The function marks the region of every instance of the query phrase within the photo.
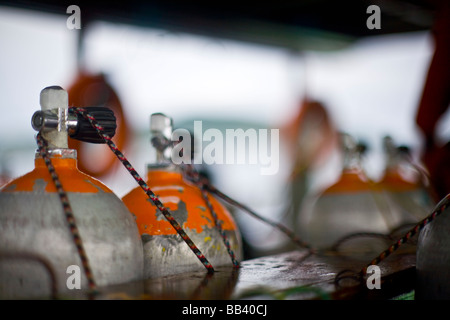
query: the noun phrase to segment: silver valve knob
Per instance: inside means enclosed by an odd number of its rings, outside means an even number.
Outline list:
[[[54,86],[45,88],[41,92],[41,110],[34,113],[31,122],[33,129],[40,131],[53,147],[62,148],[67,148],[67,136],[82,141],[93,143],[105,143],[104,139],[98,134],[97,130],[93,127],[89,121],[79,114],[75,113],[74,108],[68,108],[68,99],[67,92],[60,87]],[[115,136],[116,126],[116,118],[113,111],[104,107],[90,107],[86,110],[94,117],[99,125],[104,128],[103,133],[111,137]]]
[[[35,113],[32,118],[32,125],[34,129],[40,131],[43,137],[48,143],[50,149],[68,149],[68,134],[66,125],[68,120],[68,94],[65,90],[58,86],[51,86],[43,89],[40,94],[40,100],[41,110]],[[49,129],[44,129],[45,126]]]
[[[171,118],[161,113],[155,113],[151,115],[150,120],[151,143],[156,150],[156,163],[167,163],[171,161],[172,143],[173,122]]]

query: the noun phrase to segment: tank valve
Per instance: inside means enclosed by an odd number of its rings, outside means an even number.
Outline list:
[[[92,126],[89,121],[79,114],[75,113],[74,108],[67,108],[67,92],[60,87],[46,87],[41,93],[41,110],[34,113],[32,117],[31,122],[33,129],[47,134],[52,133],[67,133],[71,138],[92,143],[104,143],[104,140]],[[115,134],[116,130],[116,118],[112,110],[104,107],[88,107],[88,111],[104,129],[105,134],[112,138]]]
[[[171,139],[173,128],[173,119],[167,116],[162,113],[153,113],[150,118],[150,131],[152,136],[151,141],[152,145],[156,150],[156,164],[164,164],[170,163],[171,155],[172,150]]]

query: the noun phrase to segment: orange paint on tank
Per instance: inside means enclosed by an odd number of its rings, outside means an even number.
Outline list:
[[[99,181],[79,171],[77,167],[77,160],[73,158],[63,158],[53,154],[51,161],[66,192],[91,193],[96,193],[100,190],[106,193],[111,193],[112,191]],[[3,187],[1,191],[4,192],[29,192],[33,191],[34,186],[37,180],[43,180],[46,184],[45,192],[57,192],[55,185],[44,161],[42,158],[36,158],[34,170],[12,181]]]
[[[419,189],[419,184],[415,183],[405,180],[397,170],[387,170],[381,181],[378,183],[379,187],[385,190],[397,192],[406,191],[413,191]]]
[[[185,230],[195,230],[196,233],[201,233],[204,228],[215,228],[214,220],[197,186],[185,180],[180,172],[167,171],[161,170],[150,170],[147,175],[147,183],[150,188],[158,197],[163,204],[173,215],[177,211],[182,203],[186,205],[187,217],[186,222],[178,221]],[[140,234],[157,235],[169,235],[176,234],[175,230],[163,216],[141,188],[137,187],[121,199],[135,217]],[[237,227],[230,214],[223,205],[210,195],[208,196],[218,217],[223,222],[221,227],[225,230],[237,230]]]
[[[352,193],[367,192],[374,191],[374,185],[370,183],[366,177],[361,173],[357,171],[346,171],[344,170],[338,181],[329,187],[323,192],[324,194],[335,193]]]

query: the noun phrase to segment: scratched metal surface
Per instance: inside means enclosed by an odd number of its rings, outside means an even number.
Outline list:
[[[352,257],[335,254],[324,255],[310,254],[303,250],[290,252],[243,261],[239,269],[235,269],[231,266],[227,267],[217,267],[215,274],[208,274],[204,271],[192,272],[118,285],[100,288],[101,293],[96,299],[170,299],[183,300],[188,299],[211,300],[240,299],[350,299],[358,296],[364,288],[358,285],[359,283],[351,279],[345,279],[340,282],[341,286],[337,287],[334,281],[337,273],[346,269],[358,271],[371,260],[364,256]],[[415,247],[411,246],[392,255],[380,264],[382,278],[391,277],[389,281],[390,285],[405,285],[405,281],[413,282],[413,271],[415,264]],[[410,288],[408,283],[405,288],[397,288],[398,294],[407,292]],[[82,293],[78,293],[74,298],[79,299],[85,299]],[[377,297],[385,298],[390,296],[381,294]]]

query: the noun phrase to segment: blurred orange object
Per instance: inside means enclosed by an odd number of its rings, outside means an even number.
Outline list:
[[[282,132],[284,140],[288,143],[290,155],[294,160],[294,166],[293,175],[303,172],[326,158],[337,144],[337,133],[335,129],[324,105],[317,101],[309,100],[305,98],[301,103],[299,112],[293,120],[285,126]]]
[[[330,248],[344,238],[354,234],[363,233],[374,233],[387,234],[391,228],[391,224],[388,218],[379,207],[379,198],[373,183],[365,174],[361,162],[361,156],[365,149],[362,144],[358,144],[354,138],[347,134],[341,134],[341,147],[343,155],[343,163],[341,175],[337,181],[317,194],[308,211],[304,211],[308,215],[303,218],[304,223],[300,226],[301,235],[305,234],[305,239],[314,247],[322,249]],[[370,252],[375,252],[383,249],[383,245],[371,241],[363,245],[361,241],[348,248],[351,252],[359,252],[359,250]]]
[[[101,106],[111,109],[115,114],[117,126],[116,133],[112,140],[116,144],[119,149],[123,150],[127,144],[130,131],[128,127],[122,105],[117,94],[102,74],[92,75],[85,72],[80,72],[73,84],[68,88],[69,100],[69,106],[90,108],[88,107]],[[69,139],[69,148],[77,150],[78,156],[78,166],[80,170],[94,177],[101,177],[107,175],[115,166],[120,164],[116,160],[116,156],[110,151],[108,147],[103,145],[99,146],[90,144],[73,139]],[[95,148],[95,152],[88,151]]]
[[[409,149],[403,146],[396,146],[391,137],[387,136],[383,139],[386,161],[383,178],[377,184],[379,191],[383,193],[386,203],[385,210],[390,212],[391,220],[394,225],[399,227],[403,226],[408,229],[408,224],[415,224],[426,217],[431,211],[435,204],[430,193],[422,180],[423,176],[416,166],[411,163]]]

